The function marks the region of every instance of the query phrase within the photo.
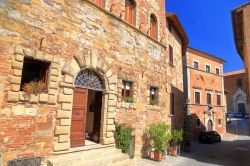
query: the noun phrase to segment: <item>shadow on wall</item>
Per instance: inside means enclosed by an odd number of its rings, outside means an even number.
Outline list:
[[[233,118],[232,117],[230,121],[230,118],[227,118],[226,131],[227,134],[229,134],[243,136],[250,136],[249,125],[249,119]]]
[[[192,114],[192,126],[191,130],[193,135],[193,139],[196,140],[199,138],[199,135],[201,131],[205,131],[206,130],[206,126],[203,122],[203,119],[196,114]]]

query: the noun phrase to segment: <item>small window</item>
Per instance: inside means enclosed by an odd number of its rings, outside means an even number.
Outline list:
[[[122,81],[122,93],[123,101],[129,103],[134,103],[133,92],[133,82],[129,81]]]
[[[49,62],[39,61],[41,60],[36,60],[28,58],[24,58],[23,65],[22,75],[21,82],[20,90],[23,90],[25,84],[29,83],[33,81],[36,82],[40,82],[44,83],[45,87],[44,90],[48,89],[47,88],[48,78],[48,73],[50,64]]]
[[[175,95],[172,91],[170,94],[170,105],[171,111],[171,115],[174,115],[175,113]]]
[[[135,24],[135,4],[134,0],[125,0],[125,20],[129,23],[133,25]]]
[[[211,94],[209,92],[207,95],[207,104],[210,105],[211,105]]]
[[[199,69],[199,63],[196,61],[193,62],[193,66],[195,69]]]
[[[199,118],[197,118],[196,121],[196,127],[199,127],[197,128],[201,127],[201,122]]]
[[[205,68],[206,72],[210,73],[211,70],[209,64],[208,66],[207,64]]]
[[[169,61],[172,65],[173,63],[173,48],[170,44],[169,46]]]
[[[222,126],[221,119],[218,119],[218,123],[219,127],[221,124]]]
[[[94,3],[100,7],[104,7],[104,0],[94,0]]]
[[[240,78],[238,79],[237,80],[237,87],[242,87],[242,79]]]
[[[157,105],[159,101],[159,91],[157,87],[152,87],[151,85],[150,90],[150,105]]]
[[[219,68],[216,68],[216,74],[219,75],[220,73],[220,72]]]
[[[151,14],[150,19],[150,37],[155,38],[153,39],[157,39],[157,29],[158,31],[157,24],[157,19],[155,15],[153,14]]]
[[[217,95],[217,105],[219,105],[220,107],[221,103],[221,95]]]
[[[195,92],[195,104],[200,104],[200,92]]]

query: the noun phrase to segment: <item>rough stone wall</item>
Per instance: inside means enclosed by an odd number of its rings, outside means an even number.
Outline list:
[[[174,122],[180,129],[182,125],[181,117],[183,87],[181,60],[181,44],[177,36],[171,38],[166,30],[165,7],[164,1],[136,1],[138,6],[136,28],[132,27],[124,22],[118,11],[122,11],[121,1],[106,1],[105,10],[99,8],[85,0],[81,1],[48,0],[18,1],[9,0],[0,2],[0,79],[0,101],[1,115],[0,122],[5,131],[9,131],[6,124],[18,119],[22,125],[19,130],[33,138],[34,142],[22,142],[11,148],[7,146],[9,142],[16,141],[18,139],[8,136],[9,132],[1,132],[0,139],[2,156],[11,151],[11,156],[22,157],[17,155],[27,152],[29,156],[39,156],[46,157],[52,155],[52,149],[66,150],[69,146],[68,139],[69,135],[72,100],[68,96],[72,96],[72,89],[59,87],[62,83],[73,82],[74,76],[63,76],[61,70],[65,63],[71,61],[74,70],[80,70],[79,66],[74,65],[75,61],[70,60],[78,53],[95,52],[100,59],[107,61],[113,74],[119,76],[116,85],[118,102],[115,104],[116,122],[124,122],[134,125],[136,138],[136,155],[140,154],[142,143],[141,137],[145,127],[152,123],[165,122],[171,125],[169,109],[169,94],[171,90],[171,85],[178,90],[178,100],[176,100],[176,114]],[[23,58],[24,56],[40,59],[51,62],[49,82],[49,92],[28,98],[23,98],[23,92],[19,92]],[[133,81],[136,85],[134,90],[135,104],[122,103],[121,94],[121,84],[123,79]],[[158,41],[152,39],[148,36],[149,18],[150,12],[155,13],[157,17],[159,25]],[[157,86],[160,91],[160,102],[158,106],[149,106],[149,85]],[[171,66],[168,62],[168,41],[169,37],[174,48],[175,66]],[[12,107],[22,108],[21,112]],[[19,135],[16,130],[11,135]],[[3,157],[4,161],[8,161],[9,157]],[[62,144],[55,147],[56,141]],[[40,126],[40,120],[45,124]],[[47,124],[49,128],[43,129]],[[112,5],[112,11],[108,10]],[[59,134],[59,138],[53,136]],[[110,131],[114,130],[112,125]],[[57,95],[62,93],[67,95]],[[55,127],[59,125],[65,127]]]
[[[226,105],[225,104],[224,97],[223,68],[223,64],[214,58],[206,55],[202,56],[192,52],[187,52],[186,59],[188,67],[184,69],[187,70],[189,82],[188,80],[188,93],[189,104],[191,105],[192,113],[192,131],[196,139],[199,133],[199,132],[206,129],[207,125],[207,122],[210,118],[213,122],[213,129],[220,133],[220,134],[224,134],[226,125],[225,118]],[[211,104],[213,107],[211,116],[208,115],[207,110],[208,112],[207,99],[207,93],[211,93]],[[200,92],[200,104],[195,104],[195,99],[194,95],[196,90]],[[199,70],[193,68],[193,60],[199,61]],[[217,106],[217,97],[216,99],[217,94],[221,95],[221,106]],[[205,65],[208,64],[211,66],[211,73],[205,72]],[[196,127],[196,120],[198,117],[201,121],[201,127]],[[215,69],[217,66],[220,70],[220,75],[215,75]],[[218,125],[218,119],[221,119],[223,125]]]
[[[232,112],[230,111],[234,111],[233,102],[233,96],[239,88],[238,86],[237,88],[237,79],[242,79],[242,87],[239,89],[242,89],[246,94],[247,92],[247,86],[246,73],[242,73],[240,74],[236,74],[232,75],[224,76],[224,83],[225,89],[227,92],[226,96],[227,102],[227,111]]]

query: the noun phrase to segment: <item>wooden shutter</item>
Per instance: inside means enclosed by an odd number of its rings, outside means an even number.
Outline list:
[[[157,35],[157,32],[156,34],[157,30],[157,22],[155,17],[153,16],[151,16],[150,29],[150,36],[155,39],[156,39]]]
[[[95,2],[94,0],[95,4],[101,7],[103,7],[103,1],[105,0],[95,0]]]
[[[128,23],[133,24],[134,24],[135,14],[135,5],[133,1],[131,0],[126,0],[125,5],[125,19]]]

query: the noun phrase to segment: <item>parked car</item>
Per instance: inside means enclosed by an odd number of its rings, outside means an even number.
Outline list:
[[[227,115],[227,117],[234,117],[235,115],[235,113],[233,112],[228,112]]]
[[[249,113],[245,114],[244,118],[247,119],[249,119],[249,114],[247,114]]]
[[[239,112],[234,116],[238,118],[243,118],[244,116],[244,114],[240,112]]]
[[[210,143],[210,144],[212,143],[221,142],[221,136],[215,131],[202,131],[201,133],[200,131],[199,138],[199,143]]]

